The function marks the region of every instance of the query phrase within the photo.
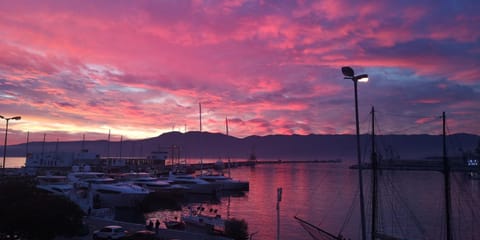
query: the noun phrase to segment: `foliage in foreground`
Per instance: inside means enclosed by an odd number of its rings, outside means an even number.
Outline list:
[[[236,240],[245,240],[249,239],[248,230],[248,225],[245,220],[239,220],[234,218],[227,221],[226,220],[225,227],[225,235]]]
[[[82,221],[84,215],[80,208],[68,199],[58,196],[54,196],[46,193],[36,188],[34,182],[27,178],[12,178],[10,179],[0,179],[0,235],[16,235],[23,239],[53,239],[56,235],[67,236],[72,236],[80,232],[83,226]]]

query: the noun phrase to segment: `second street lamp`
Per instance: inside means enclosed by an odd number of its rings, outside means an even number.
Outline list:
[[[359,183],[360,199],[360,209],[362,233],[362,240],[366,240],[366,231],[365,212],[365,208],[363,192],[363,185],[362,166],[361,162],[360,141],[359,120],[358,107],[357,84],[359,82],[368,82],[368,74],[363,74],[355,76],[354,71],[351,67],[346,66],[341,69],[345,79],[351,79],[354,84],[355,106],[356,133],[356,139],[358,170]]]
[[[5,174],[5,164],[6,156],[7,142],[8,126],[9,120],[20,120],[21,118],[21,116],[18,116],[7,118],[1,115],[0,114],[0,118],[6,120],[5,136],[4,143],[3,159],[3,163],[2,168],[3,174]]]

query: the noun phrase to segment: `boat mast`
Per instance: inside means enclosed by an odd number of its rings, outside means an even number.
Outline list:
[[[453,240],[453,235],[451,229],[451,218],[450,220],[451,212],[451,206],[450,185],[450,168],[449,163],[447,158],[446,141],[446,118],[445,113],[444,111],[442,115],[443,123],[443,157],[444,173],[445,195],[446,218],[446,223],[447,227],[446,231],[447,235],[447,240]]]
[[[123,138],[123,134],[120,139],[120,144],[119,155],[119,159],[123,158],[122,157],[122,150]]]
[[[230,172],[231,162],[230,156],[228,153],[228,177],[231,177],[231,170]],[[228,117],[225,118],[226,130],[226,135],[229,136],[228,118]]]
[[[110,158],[110,144],[111,130],[109,129],[107,141],[107,158]]]
[[[45,145],[46,137],[46,133],[44,133],[42,145],[41,160],[41,164],[43,164],[44,160]]]
[[[199,131],[202,132],[202,113],[201,102],[199,102]]]
[[[372,149],[371,153],[372,175],[372,224],[371,239],[374,240],[376,239],[377,229],[377,220],[378,198],[378,189],[377,156],[375,146],[375,111],[373,105],[372,107],[371,113],[372,117],[372,143],[371,141]]]
[[[85,152],[85,134],[83,134],[81,146],[81,152]]]
[[[28,158],[29,150],[29,131],[27,131],[26,146],[26,155]]]
[[[277,188],[277,203],[276,207],[277,213],[277,240],[280,240],[280,203],[282,199],[282,188],[280,187],[281,188]]]
[[[200,135],[201,137],[202,129],[202,113],[201,102],[199,102],[199,125]],[[201,148],[200,166],[200,175],[203,175],[203,153],[202,155],[203,149]]]
[[[229,130],[228,121],[228,117],[225,118],[226,128],[226,135],[229,136]]]
[[[230,194],[228,195],[227,210],[227,219],[230,219],[230,209],[231,201]],[[231,161],[230,156],[231,155],[227,154],[228,160],[228,175],[229,179],[231,176],[231,171],[230,166],[231,168]],[[228,118],[227,115],[225,119],[226,131],[226,135],[229,136]]]

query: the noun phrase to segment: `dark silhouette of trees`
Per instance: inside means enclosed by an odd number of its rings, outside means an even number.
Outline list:
[[[83,219],[84,214],[78,206],[66,198],[49,194],[36,188],[34,182],[31,178],[21,177],[10,178],[6,177],[0,178],[0,238],[7,235],[12,236],[17,236],[21,239],[52,239],[56,236],[72,236],[84,230]]]
[[[236,240],[246,240],[249,238],[248,231],[248,225],[245,220],[241,220],[233,218],[234,219],[230,219],[225,222],[225,235]]]

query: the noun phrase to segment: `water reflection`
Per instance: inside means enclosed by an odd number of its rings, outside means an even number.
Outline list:
[[[258,232],[253,239],[274,239],[276,235],[276,188],[283,187],[283,198],[280,204],[280,231],[282,239],[312,239],[293,217],[298,216],[334,234],[342,233],[343,236],[353,239],[360,239],[361,234],[359,220],[357,172],[348,168],[349,162],[333,164],[304,163],[294,164],[272,164],[258,165],[254,168],[247,167],[232,169],[232,178],[250,181],[250,191],[239,195],[218,196],[218,198],[205,197],[195,198],[181,203],[181,208],[176,210],[160,210],[146,213],[147,217],[169,218],[188,213],[188,208],[201,206],[215,209],[223,216],[244,219],[248,222],[250,233]],[[381,229],[404,238],[415,239],[443,239],[445,226],[443,176],[441,172],[411,171],[383,171],[380,175],[380,190],[379,203]],[[455,231],[460,238],[474,239],[480,235],[480,229],[474,227],[479,220],[480,190],[480,181],[471,180],[461,173],[454,173],[451,178],[455,180],[452,189]],[[371,213],[370,172],[364,171],[367,213]],[[370,226],[370,216],[367,216],[367,226]]]

